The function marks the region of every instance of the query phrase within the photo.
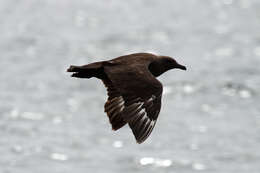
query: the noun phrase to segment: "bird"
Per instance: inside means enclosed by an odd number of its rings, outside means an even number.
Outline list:
[[[104,84],[107,90],[108,98],[104,106],[104,111],[107,115],[113,130],[117,130],[127,124],[129,125],[135,138],[137,143],[141,144],[149,137],[157,121],[158,116],[161,109],[161,101],[163,89],[163,85],[156,77],[171,69],[177,69],[186,70],[186,66],[179,64],[173,57],[156,55],[151,53],[134,53],[132,54],[125,55],[109,60],[96,62],[81,66],[71,65],[67,70],[67,72],[72,72],[71,77],[80,78],[90,78],[94,77],[101,80]]]

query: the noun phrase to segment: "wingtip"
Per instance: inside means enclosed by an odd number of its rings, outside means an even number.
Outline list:
[[[143,139],[142,138],[138,138],[138,140],[135,136],[136,143],[138,144],[142,144],[144,142],[146,142],[144,141],[148,138],[147,137]]]
[[[140,141],[136,140],[136,141],[137,144],[141,144],[145,141]]]

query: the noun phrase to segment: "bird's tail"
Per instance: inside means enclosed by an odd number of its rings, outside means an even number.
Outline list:
[[[67,70],[67,72],[73,72],[72,77],[83,78],[89,78],[93,77],[102,78],[103,74],[104,74],[103,69],[103,67],[102,62],[95,62],[97,63],[93,63],[85,65],[79,66],[71,65]]]

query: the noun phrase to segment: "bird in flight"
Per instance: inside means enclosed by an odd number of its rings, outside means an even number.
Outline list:
[[[90,64],[79,66],[71,65],[67,70],[67,72],[73,72],[71,76],[78,78],[90,78],[95,77],[103,81],[104,84],[107,89],[108,98],[104,106],[105,111],[114,130],[118,130],[126,124],[128,124],[134,135],[136,140],[139,144],[145,141],[151,133],[156,123],[161,107],[161,100],[163,88],[162,83],[155,78],[168,70],[176,68],[186,70],[186,67],[176,62],[176,60],[168,56],[160,56],[149,53],[137,53],[133,54],[121,56],[111,60],[96,62]]]

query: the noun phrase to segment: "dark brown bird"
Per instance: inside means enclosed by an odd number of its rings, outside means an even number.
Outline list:
[[[72,77],[83,78],[88,78],[95,77],[102,80],[107,89],[108,99],[104,107],[110,122],[113,130],[118,130],[126,124],[128,123],[136,139],[137,143],[141,143],[145,141],[151,133],[156,123],[160,111],[163,86],[156,78],[168,70],[176,68],[186,70],[186,67],[177,63],[173,58],[166,56],[159,56],[148,53],[137,53],[118,57],[112,60],[97,62],[81,66],[77,66],[71,65],[67,71],[69,72],[73,72]]]

